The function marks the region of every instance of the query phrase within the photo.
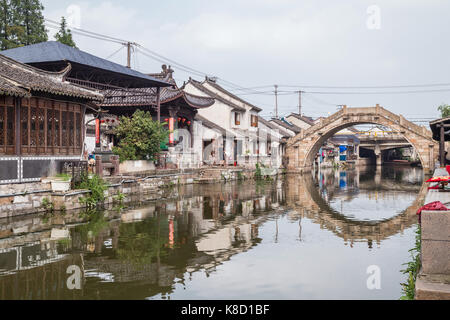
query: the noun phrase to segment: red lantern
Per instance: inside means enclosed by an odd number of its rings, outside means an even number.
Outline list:
[[[188,121],[187,124],[190,125],[191,123],[191,121]]]
[[[186,120],[184,117],[182,120],[183,124]]]
[[[167,118],[166,117],[165,122],[168,122],[169,119]]]
[[[181,121],[181,117],[179,117],[178,120],[179,123]]]

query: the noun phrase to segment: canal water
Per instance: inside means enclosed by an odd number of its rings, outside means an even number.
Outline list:
[[[425,196],[422,169],[407,167],[384,167],[377,170],[373,169],[342,171],[324,170],[316,175],[287,176],[274,181],[239,181],[220,184],[182,186],[174,191],[174,196],[122,210],[118,208],[102,212],[90,213],[88,223],[85,216],[78,213],[68,213],[63,217],[34,216],[24,217],[16,221],[0,221],[0,299],[398,299],[402,295],[401,284],[407,278],[401,271],[410,259],[409,249],[413,247],[417,222],[416,211]],[[33,224],[33,232],[6,236],[5,229],[28,225]],[[55,227],[67,229],[71,238],[55,240],[50,230]]]

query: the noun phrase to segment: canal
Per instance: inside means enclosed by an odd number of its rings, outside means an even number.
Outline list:
[[[121,211],[117,208],[91,214],[89,219],[78,213],[67,213],[63,216],[40,215],[23,217],[16,221],[0,220],[0,299],[398,299],[402,295],[401,284],[407,278],[401,271],[410,257],[408,250],[413,247],[417,222],[416,211],[423,200],[426,190],[421,169],[408,167],[384,167],[380,169],[367,169],[343,171],[325,170],[314,176],[287,176],[274,181],[239,181],[220,184],[182,186],[174,191],[175,196],[130,207]],[[56,240],[49,231],[55,227],[68,229],[70,238]],[[33,224],[32,232],[13,235],[8,231],[28,224]],[[368,286],[368,279],[374,275],[379,276],[378,287]]]

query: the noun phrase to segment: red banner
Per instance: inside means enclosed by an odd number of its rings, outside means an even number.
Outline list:
[[[99,145],[100,143],[100,121],[101,120],[97,119],[95,121],[95,132],[96,144]]]
[[[172,118],[169,118],[169,143],[172,144],[174,143],[174,118],[170,117]]]

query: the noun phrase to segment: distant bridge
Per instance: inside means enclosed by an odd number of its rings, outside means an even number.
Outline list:
[[[289,172],[302,172],[310,170],[318,151],[325,141],[343,129],[356,125],[363,124],[375,124],[387,127],[393,130],[394,134],[401,135],[409,145],[413,146],[418,155],[425,172],[430,172],[434,166],[438,156],[438,143],[432,139],[432,133],[424,127],[415,124],[407,120],[401,115],[397,115],[376,104],[376,107],[356,108],[349,108],[345,106],[340,110],[329,117],[321,120],[319,122],[305,130],[302,129],[300,133],[288,141],[286,150],[287,166]]]

